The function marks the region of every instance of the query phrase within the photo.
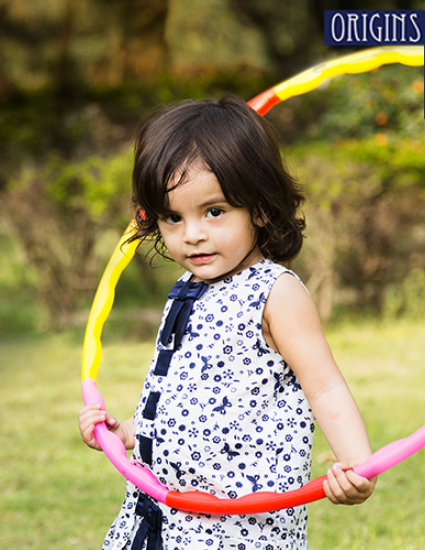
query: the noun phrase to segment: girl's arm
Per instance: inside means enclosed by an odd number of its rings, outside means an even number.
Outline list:
[[[95,424],[105,421],[109,430],[115,433],[123,443],[127,450],[133,450],[135,443],[133,428],[133,418],[120,422],[108,412],[101,410],[99,404],[91,404],[82,408],[79,412],[79,428],[83,441],[89,446],[97,450],[102,450],[94,435],[94,430]]]
[[[352,395],[333,357],[323,332],[317,310],[311,298],[297,279],[289,274],[283,274],[276,281],[270,293],[264,312],[263,332],[267,343],[281,355],[290,366],[300,383],[317,421],[338,461],[328,472],[328,478],[324,485],[325,494],[333,503],[355,504],[366,500],[373,491],[376,480],[368,480],[347,469],[365,461],[372,454],[368,436],[361,415]]]

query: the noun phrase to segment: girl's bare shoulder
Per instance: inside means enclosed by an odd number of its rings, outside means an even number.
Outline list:
[[[269,323],[276,316],[280,319],[284,316],[303,316],[309,314],[317,313],[315,305],[310,295],[300,280],[291,271],[286,271],[277,278],[270,291],[266,304],[264,312],[264,316]]]

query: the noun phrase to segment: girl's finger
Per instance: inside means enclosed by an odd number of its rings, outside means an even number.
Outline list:
[[[340,488],[344,494],[346,494],[352,490],[353,486],[348,479],[345,472],[343,470],[340,466],[339,464],[334,464],[332,467],[331,471]]]
[[[335,464],[328,472],[326,487],[324,486],[326,496],[335,504],[345,504],[350,505],[359,503],[363,501],[364,497],[360,495],[356,487],[351,483],[346,474],[338,464]]]
[[[96,412],[100,412],[100,405],[90,405],[83,407],[79,412],[79,422],[82,423],[86,421],[93,414]]]
[[[94,438],[94,425],[92,424],[88,426],[83,433],[83,437],[88,441],[91,442]]]
[[[106,413],[105,420],[105,421],[107,425],[112,427],[116,426],[117,422],[117,419],[109,413]]]
[[[106,414],[102,411],[91,411],[90,413],[80,418],[79,424],[81,429],[84,430],[89,426],[92,424],[97,424],[97,423],[105,421],[106,417]]]
[[[357,474],[351,470],[345,472],[347,478],[352,485],[360,492],[364,492],[368,490],[370,486],[371,482],[368,479]]]
[[[339,484],[337,479],[332,470],[329,470],[327,474],[327,478],[324,484],[324,488],[326,496],[335,504],[343,504],[345,501],[345,497],[344,493]]]
[[[79,415],[83,415],[92,410],[99,410],[101,409],[101,405],[99,404],[88,404],[80,409],[79,411]]]

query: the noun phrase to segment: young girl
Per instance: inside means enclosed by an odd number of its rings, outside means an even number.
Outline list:
[[[369,481],[348,470],[370,457],[371,450],[361,415],[325,340],[315,306],[296,274],[276,262],[290,261],[301,250],[304,221],[297,211],[303,198],[294,182],[284,169],[275,135],[267,122],[238,98],[226,97],[220,100],[189,101],[155,115],[142,129],[137,143],[133,181],[134,199],[137,209],[138,238],[154,237],[157,252],[167,253],[187,271],[171,290],[160,327],[155,352],[134,418],[121,422],[95,404],[82,408],[79,419],[81,435],[87,446],[100,449],[93,435],[94,425],[102,420],[120,437],[127,449],[134,449],[133,460],[149,467],[157,478],[170,489],[180,491],[199,490],[225,498],[236,498],[257,491],[285,491],[299,488],[309,481],[314,423],[316,418],[338,461],[329,471],[323,489],[334,504],[360,504],[373,492],[374,480]],[[269,513],[238,516],[214,516],[181,512],[151,500],[128,481],[123,507],[106,537],[103,549],[224,550],[275,550],[308,548],[306,506]]]

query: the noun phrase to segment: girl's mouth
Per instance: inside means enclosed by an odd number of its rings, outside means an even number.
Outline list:
[[[212,260],[215,256],[215,254],[194,254],[190,256],[189,255],[189,260],[194,263],[197,264],[207,263]]]

